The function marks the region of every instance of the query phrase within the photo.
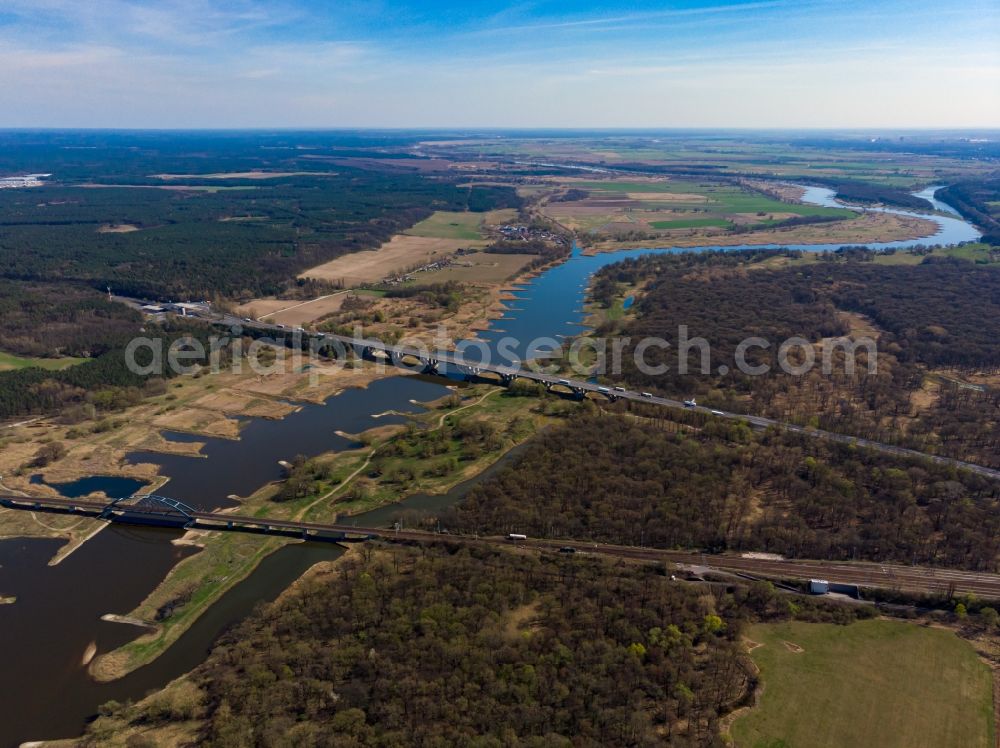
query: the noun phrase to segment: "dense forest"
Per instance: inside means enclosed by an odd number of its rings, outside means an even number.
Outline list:
[[[387,164],[420,162],[409,150],[421,137],[420,133],[309,133],[0,132],[0,173],[38,172],[51,174],[42,188],[0,190],[0,278],[41,281],[75,280],[103,290],[108,284],[118,292],[166,299],[211,298],[213,294],[247,298],[278,292],[303,270],[349,252],[373,247],[438,210],[486,211],[495,207],[520,207],[521,201],[510,187],[467,185],[442,170],[402,171]]]
[[[497,187],[458,187],[453,180],[438,180],[410,174],[387,174],[342,168],[335,174],[262,180],[184,180],[185,187],[166,189],[136,186],[100,187],[46,187],[41,190],[3,190],[0,195],[0,277],[36,281],[72,280],[122,293],[163,299],[210,298],[215,294],[244,298],[279,292],[303,270],[349,252],[375,247],[437,210],[483,210],[520,204],[512,189]]]
[[[0,279],[0,349],[25,356],[46,357],[60,356],[97,357],[113,347],[122,347],[140,329],[141,315],[123,304],[113,302],[94,289],[66,284],[59,285],[15,282]]]
[[[845,445],[782,432],[753,435],[746,427],[711,421],[699,430],[631,415],[583,415],[560,427],[540,433],[510,466],[471,490],[462,502],[439,518],[444,526],[466,533],[523,533],[534,536],[660,547],[767,551],[794,557],[908,562],[995,571],[1000,560],[1000,484],[980,476],[962,473],[930,461],[916,463]]]
[[[609,323],[596,332],[600,335],[620,334],[631,339],[623,357],[621,379],[641,388],[676,396],[698,395],[708,404],[740,412],[754,412],[994,465],[1000,460],[1000,389],[989,387],[965,387],[944,377],[935,396],[921,401],[915,394],[923,389],[929,369],[994,372],[1000,367],[1000,269],[931,255],[917,265],[885,265],[848,259],[861,253],[834,254],[786,267],[771,267],[762,261],[799,257],[795,251],[756,250],[745,252],[663,255],[622,262],[601,270],[594,281],[593,296],[599,303],[609,304],[623,284],[649,281],[635,306],[636,314],[623,324]],[[822,373],[822,351],[816,353],[817,366],[802,376],[788,374],[778,367],[778,345],[795,335],[814,343],[846,334],[858,320],[876,326],[878,370],[869,372],[865,350],[857,351],[853,374],[845,364],[843,350],[836,352],[831,373]],[[703,337],[711,347],[708,373],[702,375],[700,347],[690,348],[687,373],[679,373],[678,325],[688,325],[688,339]],[[753,376],[739,371],[735,364],[737,345],[751,335],[771,341],[769,348],[751,347],[746,354],[747,364],[770,366],[767,375]],[[636,344],[648,335],[670,341],[671,349],[649,348],[644,355],[649,365],[667,365],[663,373],[642,372],[633,355]],[[844,313],[865,315],[851,321]]]
[[[693,585],[672,581],[662,568],[477,547],[458,549],[435,545],[416,548],[364,549],[255,614],[220,641],[208,659],[187,678],[193,687],[171,689],[138,706],[107,705],[82,742],[85,746],[118,744],[133,729],[128,746],[156,745],[157,727],[183,723],[196,726],[191,742],[214,748],[257,746],[467,746],[472,747],[725,746],[718,720],[743,702],[755,683],[739,639],[747,618],[785,619],[797,608],[800,616],[846,622],[869,611],[863,608],[824,605],[798,597],[794,606],[765,583],[743,586]]]
[[[430,133],[375,131],[158,131],[72,130],[27,131],[5,130],[0,133],[0,173],[51,173],[54,180],[141,184],[150,182],[150,175],[238,173],[258,169],[276,171],[329,172],[331,160],[362,156],[367,159],[416,159],[409,150]]]
[[[930,211],[933,206],[925,199],[918,197],[903,189],[897,188],[882,184],[875,184],[853,180],[820,178],[813,180],[826,185],[834,189],[836,198],[849,202],[862,203],[884,204],[914,210]]]
[[[976,224],[983,232],[982,241],[994,245],[1000,245],[1000,183],[1000,179],[967,180],[937,190],[936,197],[952,206],[966,218]]]
[[[0,372],[0,419],[26,415],[57,414],[70,418],[84,406],[96,413],[116,411],[138,403],[143,397],[144,388],[151,379],[161,380],[173,376],[168,366],[144,376],[133,372],[126,363],[125,346],[121,344],[108,348],[91,359],[59,371],[50,371],[36,367]],[[164,352],[176,339],[195,338],[208,350],[211,330],[206,324],[177,318],[160,327],[152,327],[143,334],[154,340],[161,340]],[[136,353],[136,362],[141,366],[149,365],[152,355],[148,349],[140,348]],[[224,358],[229,352],[224,348],[219,354]],[[206,359],[186,363],[208,363]]]

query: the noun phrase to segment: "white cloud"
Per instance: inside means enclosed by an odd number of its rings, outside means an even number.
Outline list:
[[[709,127],[1000,126],[1000,57],[995,18],[976,19],[963,35],[943,23],[957,14],[941,14],[939,32],[920,39],[873,24],[858,38],[832,34],[820,41],[744,28],[723,42],[674,44],[672,35],[659,44],[599,44],[592,38],[566,46],[521,44],[488,42],[488,35],[515,28],[522,11],[514,9],[478,24],[488,34],[470,38],[465,30],[432,38],[365,37],[339,28],[344,14],[330,13],[322,21],[323,40],[302,9],[246,0],[221,6],[210,0],[166,0],[155,5],[129,0],[90,3],[55,0],[1,0],[21,20],[0,30],[0,126],[197,127],[448,126]],[[600,19],[569,19],[555,26],[602,30],[601,23],[635,21],[636,14]],[[694,23],[735,12],[716,5],[709,13],[654,14],[657,18],[680,17]],[[803,6],[796,4],[782,18],[797,18]],[[773,8],[783,3],[764,1],[753,6]],[[528,26],[544,35],[545,23]],[[289,27],[302,30],[294,42]]]

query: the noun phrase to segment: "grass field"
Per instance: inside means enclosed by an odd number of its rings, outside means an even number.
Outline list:
[[[938,257],[954,257],[984,264],[1000,264],[991,252],[992,248],[988,245],[980,243],[974,243],[966,245],[934,249],[931,254]],[[908,252],[903,250],[892,253],[880,253],[874,256],[873,263],[880,265],[903,265],[910,266],[917,265],[924,261],[927,255]],[[806,252],[801,258],[774,258],[758,263],[754,266],[781,267],[791,264],[797,265],[818,262],[818,257]]]
[[[703,194],[708,186],[698,182],[672,180],[670,181],[645,181],[641,182],[607,181],[580,182],[573,185],[586,189],[620,193],[666,193]]]
[[[0,351],[0,371],[2,371],[32,367],[37,367],[49,370],[61,370],[82,362],[87,359],[70,357],[60,358],[35,358],[21,357],[6,353]]]
[[[594,191],[596,198],[602,193],[636,195],[640,194],[649,195],[664,193],[676,195],[679,200],[671,200],[667,205],[674,209],[694,208],[712,211],[717,219],[736,214],[744,214],[755,217],[760,213],[767,213],[852,218],[857,213],[845,208],[835,208],[782,202],[758,193],[723,184],[708,184],[696,181],[672,180],[666,181],[632,182],[617,181],[581,182],[575,185]],[[713,224],[694,224],[688,228]],[[682,228],[678,226],[665,226],[664,228]],[[653,228],[662,228],[652,224]]]
[[[659,229],[692,228],[701,227],[727,227],[731,226],[731,222],[725,219],[719,218],[696,218],[692,219],[686,219],[655,221],[651,221],[649,224],[652,228]]]
[[[477,284],[502,283],[518,273],[530,262],[537,259],[537,255],[521,254],[500,254],[476,253],[462,258],[455,264],[435,271],[417,274],[407,285],[420,285],[432,283],[441,283],[451,281]]]
[[[480,226],[483,220],[483,213],[438,211],[426,219],[418,223],[404,233],[412,236],[475,240],[481,238]]]
[[[846,746],[877,746],[881,748],[993,748],[992,674],[970,646],[950,631],[891,621],[875,620],[844,626],[795,622],[752,626],[746,635],[759,645],[750,653],[759,667],[764,688],[759,705],[734,721],[732,733],[738,748],[842,748]]]

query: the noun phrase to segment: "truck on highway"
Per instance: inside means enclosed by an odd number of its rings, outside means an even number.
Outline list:
[[[507,539],[514,542],[523,541],[527,539],[527,535],[516,533],[508,533]]]

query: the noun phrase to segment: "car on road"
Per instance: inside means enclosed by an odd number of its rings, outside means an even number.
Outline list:
[[[560,553],[568,554],[572,554],[577,552],[575,547],[568,546],[564,546],[559,548]]]
[[[642,392],[640,397],[647,398],[653,398],[652,393],[646,392]]]
[[[726,414],[722,411],[713,409],[709,412],[712,414],[718,416],[723,416]]]
[[[692,399],[684,400],[683,403],[686,408],[687,407],[696,407],[697,403],[695,399],[691,398]]]
[[[616,386],[612,389],[617,392],[626,392],[625,387],[620,386]]]

